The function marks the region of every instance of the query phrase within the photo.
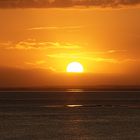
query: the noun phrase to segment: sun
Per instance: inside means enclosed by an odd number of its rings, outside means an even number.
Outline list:
[[[84,70],[82,64],[81,64],[78,62],[72,62],[70,63],[69,63],[66,70],[67,72],[76,73],[80,73],[84,72]]]

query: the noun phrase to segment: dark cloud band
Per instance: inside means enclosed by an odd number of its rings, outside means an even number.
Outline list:
[[[0,8],[50,8],[57,7],[55,8],[64,7],[68,7],[83,6],[88,7],[92,6],[107,7],[116,7],[123,6],[136,5],[140,4],[140,0],[0,0]]]

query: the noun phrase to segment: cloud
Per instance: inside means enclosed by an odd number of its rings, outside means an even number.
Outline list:
[[[30,65],[36,66],[44,64],[46,64],[46,61],[42,60],[39,60],[35,62],[25,62],[25,64]]]
[[[81,53],[83,52],[79,53],[64,53],[50,54],[46,55],[47,57],[59,59],[76,59],[85,60],[97,62],[113,63],[123,63],[136,62],[140,62],[140,59],[130,58],[118,59],[120,58],[112,58],[108,56],[104,57],[103,58],[102,54],[109,53],[117,53],[117,49],[115,52],[115,50],[113,51],[107,51],[103,53],[104,52],[99,53],[98,51],[98,55],[94,55],[97,53],[95,52],[91,52]]]
[[[78,49],[82,47],[76,44],[72,44],[67,42],[63,43],[55,42],[44,42],[46,41],[42,42],[37,42],[39,41],[29,39],[29,40],[17,42],[16,44],[9,44],[9,46],[4,47],[5,49],[14,50],[35,50],[50,49]]]
[[[63,27],[59,26],[50,26],[48,27],[39,27],[29,28],[26,30],[32,30],[30,31],[35,30],[75,30],[83,28],[83,26],[61,26]]]
[[[48,66],[47,61],[43,60],[37,60],[39,61],[31,62],[25,62],[25,64],[31,66],[33,68],[40,68],[45,69],[48,68],[46,69],[51,71],[54,72],[56,71],[56,69],[50,66]]]
[[[10,43],[12,42],[8,41],[6,42],[0,42],[0,47],[3,48],[12,44]]]
[[[112,50],[99,51],[87,52],[89,54],[95,55],[108,54],[115,54],[126,53],[128,51],[126,50],[116,50],[110,49]]]
[[[71,59],[80,59],[93,61],[98,62],[103,62],[114,63],[118,63],[118,60],[111,58],[96,57],[88,55],[84,55],[81,53],[75,53],[71,54],[67,53],[62,53],[58,54],[48,54],[47,57],[53,58],[66,59],[64,58]]]
[[[48,8],[55,7],[53,8],[62,7],[71,7],[80,6],[85,7],[85,6],[87,7],[92,6],[107,7],[111,7],[128,6],[136,5],[140,4],[140,0],[0,0],[0,7],[3,8],[34,8],[32,7],[39,8]]]

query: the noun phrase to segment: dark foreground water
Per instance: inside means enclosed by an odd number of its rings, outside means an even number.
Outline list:
[[[14,92],[0,92],[0,140],[140,140],[140,91],[85,91],[87,92],[79,91],[66,91],[68,92],[59,91],[33,92]]]

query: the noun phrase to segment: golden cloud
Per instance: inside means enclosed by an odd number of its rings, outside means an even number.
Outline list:
[[[26,41],[22,41],[18,42],[15,44],[10,44],[9,46],[5,47],[6,49],[19,50],[36,50],[41,49],[39,50],[46,49],[79,49],[82,47],[76,44],[72,44],[67,42],[63,43],[55,42],[44,42],[46,41],[42,42],[38,42],[34,40],[28,40]]]
[[[88,7],[92,6],[96,7],[94,6],[105,7],[112,7],[127,6],[131,5],[132,6],[140,4],[140,0],[0,0],[0,7],[3,8],[33,8],[33,7],[36,8],[51,8],[66,7],[64,8],[71,7],[81,6]]]

